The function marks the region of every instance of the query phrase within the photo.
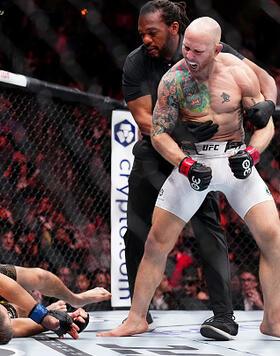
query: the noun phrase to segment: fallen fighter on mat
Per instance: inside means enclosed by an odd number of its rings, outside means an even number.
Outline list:
[[[72,307],[77,308],[82,307],[88,304],[100,302],[111,298],[111,293],[103,288],[97,287],[86,291],[82,293],[74,293],[65,286],[65,285],[57,276],[50,272],[40,268],[29,268],[17,266],[0,264],[0,274],[3,274],[13,279],[27,291],[38,290],[42,295],[55,298],[60,299],[71,305]]]
[[[6,265],[0,265],[0,294],[5,301],[0,307],[0,344],[6,344],[10,341],[12,337],[24,337],[34,335],[46,330],[53,330],[60,337],[67,333],[75,339],[79,337],[78,333],[82,331],[87,326],[89,319],[88,314],[81,308],[72,313],[67,314],[66,302],[75,307],[79,307],[91,303],[110,299],[111,295],[108,291],[103,288],[95,288],[79,294],[75,294],[66,287],[59,278],[50,272],[37,268],[28,268]],[[45,295],[64,299],[52,304],[47,308],[34,300],[34,298],[24,289],[31,290],[35,288]]]

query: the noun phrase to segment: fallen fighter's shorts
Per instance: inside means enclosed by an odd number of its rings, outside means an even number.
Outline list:
[[[10,265],[0,264],[0,273],[1,273],[12,279],[16,281],[16,269],[14,265]]]
[[[13,319],[18,318],[18,314],[17,311],[13,305],[7,302],[3,301],[0,302],[6,309],[7,309],[9,317],[11,318],[9,319]]]
[[[235,178],[230,168],[228,160],[228,156],[236,153],[241,149],[247,148],[244,144],[240,143],[214,142],[208,142],[195,143],[195,149],[184,150],[188,156],[194,160],[211,168],[212,170],[212,179],[208,188],[203,191],[197,191],[192,188],[187,177],[179,173],[178,168],[175,167],[160,191],[157,199],[156,206],[168,211],[185,221],[188,222],[197,211],[207,195],[211,191],[219,191],[223,193],[231,206],[241,218],[244,218],[249,209],[259,203],[266,201],[274,200],[267,186],[260,176],[255,167],[252,167],[252,173],[245,179],[239,179]]]

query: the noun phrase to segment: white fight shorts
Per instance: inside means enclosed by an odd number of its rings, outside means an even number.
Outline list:
[[[203,191],[197,191],[192,188],[187,177],[179,173],[178,169],[176,166],[160,190],[157,200],[156,206],[168,211],[185,221],[188,222],[197,211],[207,195],[211,191],[219,191],[223,193],[232,207],[243,220],[249,209],[259,203],[273,199],[273,198],[267,186],[260,176],[255,167],[252,167],[252,173],[245,179],[239,179],[235,178],[229,166],[228,157],[236,153],[241,149],[247,148],[245,145],[240,143],[236,148],[230,148],[236,143],[218,142],[207,141],[194,144],[196,149],[186,152],[189,157],[198,162],[212,168],[212,179],[208,188]]]

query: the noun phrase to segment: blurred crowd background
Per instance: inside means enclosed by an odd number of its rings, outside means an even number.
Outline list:
[[[0,8],[4,12],[0,18],[1,41],[0,46],[0,64],[1,68],[63,85],[77,87],[83,90],[110,96],[122,99],[121,82],[122,67],[126,56],[132,50],[141,42],[137,29],[137,23],[139,8],[147,1],[143,0],[55,0],[51,1],[35,0],[2,0]],[[280,46],[277,36],[279,32],[279,0],[237,0],[233,1],[213,0],[186,0],[187,10],[190,20],[200,16],[212,16],[221,24],[223,31],[223,40],[231,45],[247,57],[253,60],[268,70],[274,76],[280,90]]]
[[[0,86],[0,259],[0,263],[7,263],[45,268],[55,273],[72,289],[78,292],[98,285],[110,290],[110,114],[101,112],[97,108],[77,103],[71,103],[47,96],[24,92]],[[0,69],[88,92],[123,100],[121,81],[123,63],[128,53],[141,44],[137,29],[138,9],[146,2],[139,0],[87,0],[56,0],[50,1],[36,0],[0,1]],[[222,25],[224,40],[244,55],[264,68],[274,77],[278,87],[278,104],[280,104],[280,43],[277,39],[280,27],[280,9],[278,0],[223,1],[219,0],[188,0],[187,5],[189,19],[207,15],[213,17]],[[175,247],[169,256],[165,275],[153,299],[152,306],[156,309],[209,309],[209,297],[192,229],[189,223],[182,233]],[[227,233],[232,271],[232,284],[235,308],[243,308],[240,297],[246,290],[254,287],[260,293],[257,273],[258,267],[259,251],[248,229],[221,196],[221,211],[222,223]],[[264,154],[258,168],[280,208],[280,155],[280,131],[276,113],[275,117],[276,135]],[[110,309],[110,302],[88,306],[87,310]],[[254,308],[263,309],[259,302]],[[253,127],[247,126],[249,134]]]

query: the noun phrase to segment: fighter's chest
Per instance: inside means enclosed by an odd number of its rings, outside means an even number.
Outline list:
[[[179,91],[179,103],[180,109],[189,115],[194,115],[207,114],[211,110],[217,113],[230,112],[236,109],[240,104],[241,97],[239,88],[237,86],[232,80],[225,80],[225,78],[217,78],[206,82],[198,82],[192,79],[192,80],[181,81]]]

